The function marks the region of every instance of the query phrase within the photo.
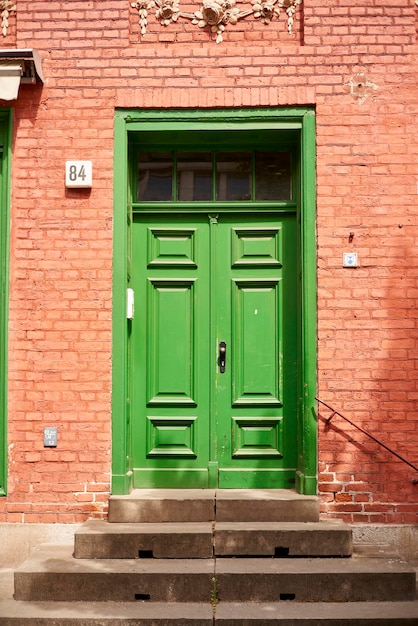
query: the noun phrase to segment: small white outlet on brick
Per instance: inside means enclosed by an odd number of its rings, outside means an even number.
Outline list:
[[[343,267],[358,267],[358,254],[355,252],[344,252],[343,255]]]

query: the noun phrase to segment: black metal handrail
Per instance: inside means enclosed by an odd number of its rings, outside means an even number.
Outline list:
[[[417,467],[398,453],[385,444],[379,440],[373,435],[356,424],[348,418],[320,399],[319,397],[314,398],[321,404],[325,406],[328,410],[332,411],[331,415],[326,419],[326,423],[329,425],[334,416],[337,415],[343,419],[355,428],[364,434],[386,450],[393,455],[416,471],[418,472],[418,467]],[[413,483],[418,484],[418,477],[417,479],[413,479]]]

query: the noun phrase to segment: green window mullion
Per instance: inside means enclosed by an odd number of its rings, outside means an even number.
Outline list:
[[[129,194],[130,196],[131,204],[137,200],[138,186],[138,156],[137,151],[135,155],[132,147],[130,147],[128,154],[128,162],[131,164],[129,169],[129,173],[130,177],[128,179]]]
[[[173,179],[173,187],[172,191],[173,195],[173,201],[177,203],[178,197],[178,170],[177,166],[178,160],[178,152],[176,149],[173,153],[172,175]]]
[[[212,151],[212,201],[216,202],[217,198],[217,153],[214,151]]]
[[[300,202],[300,191],[299,193],[300,185],[300,164],[298,160],[298,155],[294,147],[290,150],[291,162],[291,181],[292,179],[291,187],[292,201]]]
[[[256,198],[256,178],[255,171],[256,173],[255,162],[255,158],[256,152],[254,149],[252,152],[251,165],[252,169],[251,178],[251,201],[254,202]]]

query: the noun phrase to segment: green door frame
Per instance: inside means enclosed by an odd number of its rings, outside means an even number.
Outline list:
[[[1,108],[0,113],[0,447],[0,496],[6,495],[7,491],[7,362],[8,340],[8,305],[9,283],[9,237],[10,219],[9,215],[10,207],[10,173],[11,151],[11,110]]]
[[[112,493],[118,495],[129,493],[132,479],[130,428],[130,371],[128,366],[130,345],[129,339],[131,328],[126,313],[126,291],[130,283],[130,226],[132,219],[130,200],[128,151],[130,142],[129,134],[141,131],[168,131],[215,130],[227,132],[237,130],[298,130],[300,138],[301,171],[300,236],[301,266],[300,307],[301,312],[299,357],[301,362],[299,388],[298,443],[298,466],[296,476],[296,488],[299,493],[315,495],[317,486],[317,449],[316,392],[316,240],[315,113],[312,108],[292,108],[189,110],[116,110],[115,118],[114,165],[114,249],[113,272],[113,344],[112,441]]]

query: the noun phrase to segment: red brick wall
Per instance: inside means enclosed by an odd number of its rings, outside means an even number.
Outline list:
[[[128,0],[37,2],[18,0],[18,11],[1,47],[36,48],[41,54],[46,81],[44,87],[22,86],[14,108],[13,134],[9,362],[9,496],[0,500],[0,521],[74,522],[105,513],[110,479],[111,326],[113,123],[114,107],[215,107],[316,105],[317,119],[318,353],[318,396],[409,459],[418,464],[418,363],[418,266],[416,248],[418,233],[418,107],[416,26],[417,10],[412,0],[306,0],[296,10],[293,34],[288,35],[284,14],[267,25],[251,16],[227,26],[218,45],[210,34],[185,18],[163,27],[155,20],[155,8],[149,12],[146,36],[140,37],[137,13]],[[417,522],[418,486],[411,482],[417,474],[336,416],[328,429],[324,423],[330,412],[319,407],[319,486],[324,513],[351,521]],[[91,192],[64,189],[64,161],[73,158],[94,160],[94,184]],[[56,450],[43,448],[43,428],[58,425],[59,446]],[[342,252],[357,251],[360,268],[343,269]],[[193,12],[200,6],[187,3],[180,8]]]

